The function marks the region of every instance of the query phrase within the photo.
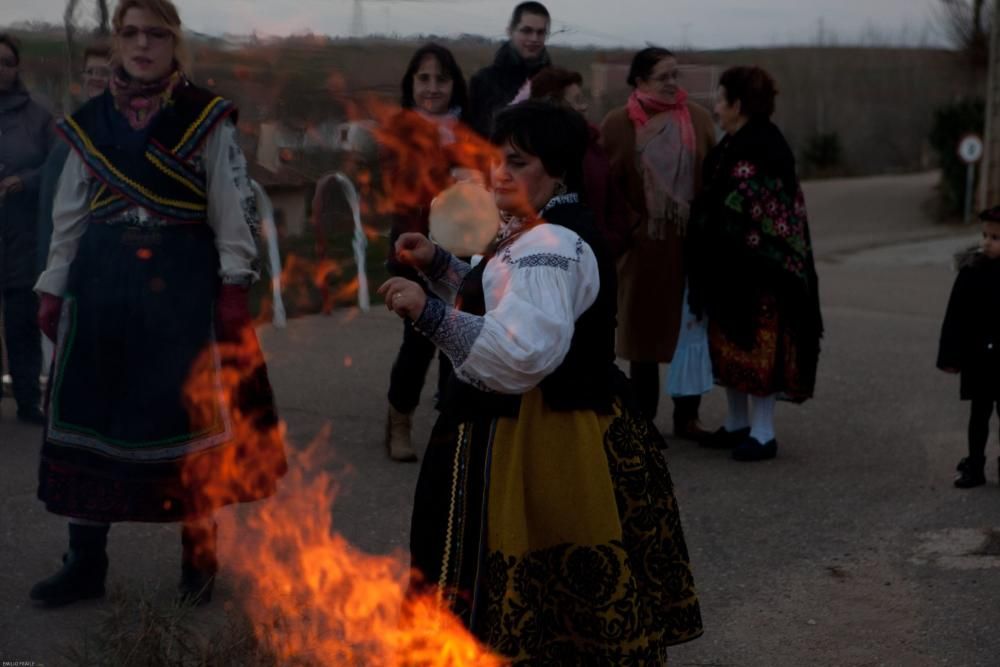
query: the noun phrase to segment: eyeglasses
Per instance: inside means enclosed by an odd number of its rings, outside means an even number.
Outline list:
[[[677,70],[672,70],[655,77],[650,77],[650,81],[661,83],[665,83],[669,81],[678,81],[681,79],[682,75],[681,71]]]
[[[109,78],[111,74],[111,69],[108,67],[92,67],[84,69],[83,74],[88,77],[95,78]]]
[[[118,31],[118,35],[122,40],[131,41],[137,40],[140,34],[144,34],[149,42],[161,42],[173,37],[173,32],[166,28],[160,27],[148,27],[140,28],[136,26],[127,26]]]
[[[0,66],[10,69],[18,67],[18,62],[15,58],[9,57],[0,58]]]

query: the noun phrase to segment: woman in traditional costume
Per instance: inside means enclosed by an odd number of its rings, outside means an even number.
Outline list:
[[[706,160],[704,171],[705,191],[697,203],[691,238],[692,299],[697,310],[708,314],[710,351],[717,382],[726,388],[729,407],[725,424],[712,438],[712,445],[731,448],[735,459],[750,462],[775,457],[777,448],[773,419],[777,397],[800,403],[813,395],[823,324],[804,197],[796,173],[794,154],[780,131],[771,121],[777,89],[769,73],[756,67],[736,67],[721,75],[715,112],[726,135]]]
[[[667,647],[701,635],[701,619],[678,511],[658,431],[627,402],[628,382],[615,366],[616,279],[613,262],[589,211],[579,203],[581,166],[588,141],[585,119],[565,107],[529,100],[498,113],[492,139],[501,153],[492,173],[495,198],[505,220],[496,241],[473,269],[417,234],[403,235],[397,245],[400,255],[439,288],[449,286],[459,292],[455,308],[404,278],[392,278],[380,288],[390,309],[409,320],[452,359],[455,371],[423,462],[416,493],[411,539],[414,590],[437,593],[483,642],[516,664],[665,664]]]
[[[69,518],[69,549],[60,572],[34,586],[30,598],[52,606],[102,596],[108,564],[105,546],[110,523],[126,521],[183,522],[181,595],[200,603],[209,601],[217,566],[215,508],[270,496],[285,468],[283,447],[267,376],[248,313],[247,286],[256,278],[255,203],[235,130],[236,110],[230,102],[192,84],[184,75],[181,22],[171,0],[120,0],[113,19],[116,67],[109,90],[60,123],[59,130],[72,149],[59,180],[53,213],[53,236],[46,270],[35,287],[42,300],[38,319],[44,332],[57,343],[37,492],[49,511]]]

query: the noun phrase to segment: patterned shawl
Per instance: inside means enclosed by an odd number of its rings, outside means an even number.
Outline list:
[[[728,136],[707,156],[704,167],[704,191],[697,203],[688,246],[688,266],[692,289],[692,303],[699,313],[704,311],[738,338],[750,339],[753,332],[746,330],[746,323],[753,319],[747,311],[755,302],[753,295],[762,289],[777,296],[789,314],[798,320],[798,330],[817,339],[822,331],[816,274],[803,193],[796,175],[794,155],[779,129],[767,119],[752,120],[735,134]]]
[[[690,213],[690,206],[695,194],[696,142],[695,131],[687,103],[687,92],[680,90],[675,103],[669,104],[638,91],[633,92],[628,101],[628,114],[636,129],[636,150],[639,170],[643,180],[647,215],[647,233],[651,239],[664,240],[675,234],[684,232]]]

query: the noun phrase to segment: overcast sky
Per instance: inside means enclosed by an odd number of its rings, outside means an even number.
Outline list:
[[[872,41],[872,36],[895,43],[942,43],[942,37],[932,26],[938,0],[545,0],[554,20],[553,44],[633,46],[650,42],[671,47],[721,48],[737,46],[817,43],[821,34],[845,42]],[[500,38],[515,0],[175,0],[186,26],[201,33],[281,34],[307,31],[349,37],[360,25],[366,34],[428,34],[451,35],[465,32]],[[0,24],[31,20],[61,21],[65,0],[0,0]],[[94,0],[80,0],[82,6]]]

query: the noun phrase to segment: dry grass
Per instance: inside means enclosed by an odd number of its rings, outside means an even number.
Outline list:
[[[123,667],[229,667],[236,665],[247,667],[274,667],[279,664],[275,655],[259,640],[249,619],[237,608],[229,609],[222,619],[208,610],[180,604],[157,604],[150,595],[126,593],[123,589],[115,589],[108,598],[108,609],[99,625],[65,651],[64,658],[67,664],[82,667],[106,666]]]

